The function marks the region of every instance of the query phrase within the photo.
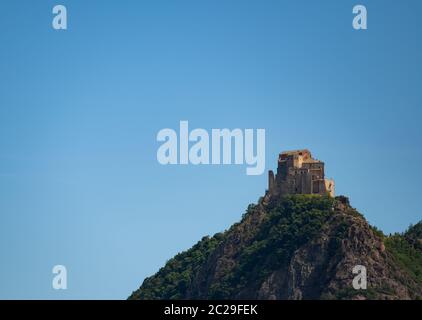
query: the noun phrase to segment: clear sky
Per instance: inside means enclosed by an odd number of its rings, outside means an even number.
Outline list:
[[[275,169],[278,152],[308,147],[316,158],[326,161],[326,174],[336,180],[336,192],[350,197],[351,202],[369,221],[387,233],[401,231],[422,218],[420,193],[422,173],[419,167],[422,162],[422,46],[422,2],[417,0],[347,1],[192,0],[164,1],[28,1],[1,0],[0,9],[0,298],[53,299],[71,298],[124,299],[175,254],[188,248],[206,235],[221,231],[240,219],[248,204],[257,201],[267,188],[267,174],[247,177],[244,166],[162,166],[156,160],[157,132],[166,127],[178,129],[179,120],[188,120],[191,128],[264,128],[266,132],[266,170]],[[368,31],[357,31],[352,28],[352,7],[361,2],[368,8]],[[57,4],[67,5],[69,30],[57,31],[52,28],[52,7]],[[64,264],[68,272],[68,290],[52,289],[52,266]]]

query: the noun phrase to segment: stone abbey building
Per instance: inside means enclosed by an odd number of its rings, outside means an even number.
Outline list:
[[[277,171],[275,176],[273,171],[269,171],[269,183],[267,193],[268,196],[277,196],[287,194],[324,194],[328,193],[334,198],[334,180],[325,178],[324,167],[324,162],[318,160],[313,158],[309,150],[303,149],[305,150],[299,150],[283,152],[279,155]]]

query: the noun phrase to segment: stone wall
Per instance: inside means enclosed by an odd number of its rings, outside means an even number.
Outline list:
[[[334,196],[334,181],[331,179],[325,179],[324,162],[314,159],[308,149],[284,152],[279,155],[277,171],[276,175],[274,175],[273,171],[269,171],[268,194],[275,196],[285,194],[326,194],[327,192],[332,196]]]

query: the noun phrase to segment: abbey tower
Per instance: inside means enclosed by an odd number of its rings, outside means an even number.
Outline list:
[[[303,150],[299,150],[283,152],[279,155],[277,171],[276,176],[270,169],[269,174],[269,184],[267,192],[267,195],[272,196],[277,196],[285,194],[324,194],[328,193],[334,198],[334,180],[325,178],[324,167],[324,162],[312,158],[310,151],[306,149]]]

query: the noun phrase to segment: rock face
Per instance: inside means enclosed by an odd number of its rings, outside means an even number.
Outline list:
[[[260,201],[258,205],[250,205],[241,222],[234,225],[228,230],[213,237],[205,237],[191,249],[174,257],[158,273],[144,281],[141,287],[131,295],[129,299],[420,299],[422,295],[422,283],[418,268],[422,268],[422,254],[416,248],[411,254],[413,258],[411,266],[405,264],[398,253],[405,244],[407,250],[413,250],[412,244],[405,240],[405,236],[396,235],[397,239],[390,239],[368,224],[362,215],[350,206],[347,198],[310,195],[291,195],[274,200]],[[352,283],[356,275],[352,271],[356,265],[365,266],[367,277],[367,289],[354,290]],[[412,241],[419,244],[419,238],[413,236]]]

